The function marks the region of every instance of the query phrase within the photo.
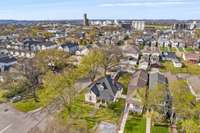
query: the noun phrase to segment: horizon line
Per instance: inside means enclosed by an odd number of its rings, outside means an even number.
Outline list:
[[[182,21],[186,21],[195,20],[200,21],[200,17],[199,19],[194,18],[188,19],[183,19],[167,18],[147,18],[145,19],[146,18],[141,19],[143,18],[139,19],[140,18],[136,19],[138,18],[134,19],[133,17],[133,19],[127,18],[117,18],[119,19],[113,18],[93,18],[91,19],[89,18],[90,21],[99,20],[173,20]],[[0,19],[0,21],[64,21],[79,20],[83,20],[83,18],[73,18],[71,19]]]

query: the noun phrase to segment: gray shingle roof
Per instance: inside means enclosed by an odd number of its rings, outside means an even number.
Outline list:
[[[6,63],[4,64],[9,63],[16,62],[17,60],[17,59],[13,57],[6,56],[4,57],[0,57],[0,63]]]
[[[149,89],[154,89],[157,85],[162,84],[167,84],[167,78],[162,74],[158,72],[150,72],[149,75]]]
[[[122,89],[121,85],[120,85],[111,78],[111,76],[107,76],[98,80],[94,83],[90,86],[92,87],[90,87],[92,92],[98,97],[102,100],[109,101],[114,100],[115,96],[117,92],[118,91]]]

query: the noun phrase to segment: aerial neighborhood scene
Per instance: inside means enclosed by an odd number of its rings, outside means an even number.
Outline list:
[[[195,0],[84,0],[8,0],[0,2],[0,133],[200,133],[200,1]]]

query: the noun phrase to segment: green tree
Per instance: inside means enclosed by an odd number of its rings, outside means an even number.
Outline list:
[[[64,69],[68,64],[68,57],[70,56],[63,51],[60,51],[52,49],[53,50],[40,51],[42,52],[37,53],[35,57],[34,57],[36,65],[39,70],[44,73],[48,71],[49,69],[49,68],[54,71],[59,71]]]
[[[98,49],[94,49],[92,50],[87,54],[89,55],[84,56],[79,67],[79,70],[78,70],[81,75],[84,76],[89,76],[89,77],[93,83],[95,79],[101,64],[101,60],[102,54],[100,50]]]
[[[195,98],[192,94],[189,89],[186,81],[182,80],[179,80],[172,83],[170,90],[172,94],[173,100],[173,106],[175,109],[176,114],[180,117],[183,118],[187,119],[188,118],[193,118],[198,117],[199,113],[199,103],[197,103]]]
[[[187,120],[182,121],[181,125],[183,130],[187,133],[199,133],[200,129],[200,123],[198,123],[198,122],[191,119]]]
[[[166,94],[166,86],[161,84],[157,85],[154,89],[149,90],[148,95],[148,107],[150,108],[154,107],[152,108],[156,108],[161,107],[164,102],[164,98]]]

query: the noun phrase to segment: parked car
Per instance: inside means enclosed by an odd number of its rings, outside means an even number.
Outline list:
[[[13,103],[17,102],[22,100],[22,96],[15,96],[13,97],[9,100]]]

